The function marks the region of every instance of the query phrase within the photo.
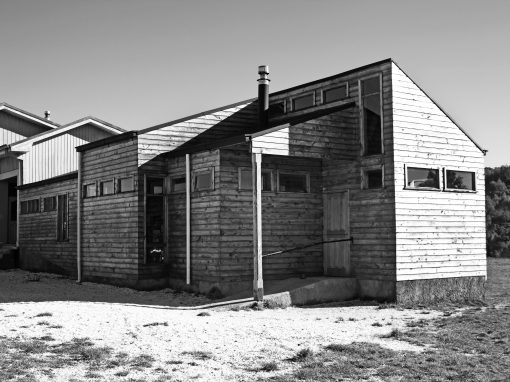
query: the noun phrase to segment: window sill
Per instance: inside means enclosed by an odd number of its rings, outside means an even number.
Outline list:
[[[477,191],[475,190],[457,189],[450,189],[446,188],[442,191],[446,192],[459,193],[477,193]]]
[[[425,187],[405,187],[402,189],[406,190],[423,191],[432,191],[441,192],[441,189],[437,188]]]

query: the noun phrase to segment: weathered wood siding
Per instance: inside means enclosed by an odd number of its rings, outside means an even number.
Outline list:
[[[87,124],[78,127],[63,134],[51,137],[34,143],[30,150],[19,158],[23,160],[23,184],[40,181],[68,173],[73,171],[77,171],[78,168],[76,147],[87,143],[111,136],[112,134],[96,127],[92,125]]]
[[[192,118],[157,128],[149,129],[140,132],[138,139],[140,151],[139,158],[139,167],[157,157],[161,154],[172,151],[184,145],[198,145],[245,133],[255,126],[256,110],[254,101],[248,103],[239,105],[220,110],[202,114]]]
[[[135,191],[87,198],[82,199],[82,239],[83,279],[105,280],[110,283],[136,286],[138,279],[138,271],[140,255],[139,249],[141,240],[139,222],[139,205],[138,182],[135,182]],[[132,176],[137,180],[138,172],[138,147],[136,138],[90,149],[83,152],[82,173],[82,185],[93,183],[97,185],[99,195],[99,181],[115,179],[115,184],[118,178]]]
[[[30,122],[19,117],[14,116],[5,111],[0,110],[0,145],[10,144],[15,142],[51,129],[48,127],[40,125],[34,122]]]
[[[19,215],[20,236],[20,264],[23,269],[38,271],[52,272],[72,276],[76,276],[76,233],[77,177],[20,190],[20,200],[40,199],[41,206],[44,198],[67,194],[68,198],[69,228],[68,226],[69,241],[57,241],[57,211],[48,211]]]
[[[486,266],[484,166],[483,154],[475,145],[402,70],[393,63],[392,71],[395,175],[397,270],[397,281],[468,276],[486,276]],[[440,185],[442,190],[444,181],[442,173],[443,168],[476,172],[476,193],[433,191],[420,191],[404,189],[404,165],[410,166],[440,169]]]

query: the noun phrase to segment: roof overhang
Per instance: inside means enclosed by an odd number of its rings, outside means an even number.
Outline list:
[[[59,124],[50,121],[46,119],[20,109],[5,103],[0,103],[0,111],[4,110],[12,114],[22,118],[36,123],[44,126],[51,129],[54,129],[60,126]]]

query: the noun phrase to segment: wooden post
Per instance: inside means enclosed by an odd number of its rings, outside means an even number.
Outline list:
[[[262,264],[262,201],[261,197],[262,193],[262,183],[261,171],[262,153],[252,153],[252,174],[253,196],[253,251],[254,273],[253,293],[255,301],[262,301],[264,296],[263,287]]]
[[[18,188],[16,192],[17,197],[16,204],[17,213],[16,220],[16,246],[19,250],[20,242],[20,221],[21,209],[20,192]],[[23,160],[19,159],[17,161],[18,168],[17,179],[17,186],[19,186],[23,185]]]
[[[190,154],[186,154],[185,160],[186,172],[186,284],[190,286],[191,280],[191,173]]]

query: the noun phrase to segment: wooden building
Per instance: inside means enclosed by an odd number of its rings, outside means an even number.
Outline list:
[[[484,152],[391,58],[323,79],[268,94],[265,70],[260,73],[259,97],[138,131],[114,135],[77,147],[77,180],[66,174],[56,183],[73,195],[65,214],[76,214],[76,225],[69,224],[69,246],[56,255],[54,247],[59,235],[50,243],[36,240],[38,228],[21,219],[21,231],[27,238],[20,238],[21,253],[38,252],[51,267],[85,280],[99,281],[143,289],[186,285],[203,293],[216,286],[226,295],[253,286],[254,275],[265,280],[312,276],[345,277],[356,279],[357,295],[406,302],[448,297],[461,299],[481,296],[486,275],[484,192]],[[50,183],[37,183],[22,185],[22,204],[37,195],[54,194]],[[284,253],[266,257],[257,265],[259,256],[289,249]]]

